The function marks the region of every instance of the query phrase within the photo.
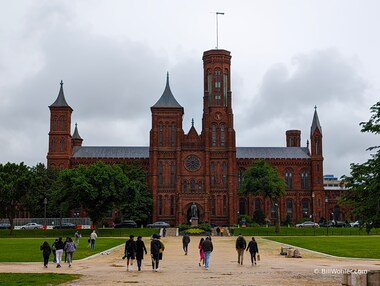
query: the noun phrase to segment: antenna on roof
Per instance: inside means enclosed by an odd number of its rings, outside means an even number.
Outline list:
[[[218,15],[224,15],[224,12],[216,12],[216,49],[218,49]]]

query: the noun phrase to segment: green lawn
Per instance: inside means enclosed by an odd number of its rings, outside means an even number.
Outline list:
[[[80,275],[74,274],[65,274],[43,273],[0,273],[0,285],[9,286],[17,286],[24,285],[33,286],[37,286],[56,285],[75,280],[79,279]]]
[[[37,239],[35,238],[0,238],[0,262],[43,262],[42,251],[40,251],[40,245],[46,240],[51,245],[54,241],[53,237],[48,239],[42,238]],[[125,243],[126,239],[124,238],[106,238],[98,237],[95,244],[95,250],[91,250],[88,246],[87,239],[83,238],[80,241],[80,243],[74,255],[74,260],[81,259],[106,250],[118,245]],[[53,257],[51,253],[51,257],[50,261],[52,261]]]
[[[321,237],[264,237],[267,239],[283,243],[308,249],[332,255],[342,257],[367,258],[380,259],[380,236],[344,236],[332,237],[323,236]]]

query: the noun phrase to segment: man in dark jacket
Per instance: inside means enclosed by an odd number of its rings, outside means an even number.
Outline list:
[[[213,250],[213,245],[210,237],[208,235],[202,244],[202,247],[204,251],[205,259],[204,257],[205,265],[205,269],[207,270],[209,269],[209,265],[211,253]]]
[[[246,248],[246,241],[244,237],[240,234],[236,240],[236,250],[238,254],[238,263],[242,265],[243,265],[243,259],[244,251]]]
[[[134,240],[134,236],[132,235],[130,235],[130,239],[126,241],[125,246],[125,254],[123,258],[123,259],[127,258],[127,271],[132,270],[133,262],[134,258],[135,260],[136,252],[136,243]],[[130,269],[129,267],[130,264]]]
[[[188,245],[190,242],[190,238],[188,234],[186,233],[185,233],[182,240],[183,245],[183,249],[185,253],[186,256],[188,252]]]
[[[161,242],[159,241],[158,236],[157,234],[153,234],[151,243],[150,248],[152,260],[152,265],[153,271],[157,272],[158,271],[160,252],[161,246]]]

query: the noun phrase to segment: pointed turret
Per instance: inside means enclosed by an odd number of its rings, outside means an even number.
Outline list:
[[[79,134],[77,126],[77,123],[75,123],[75,127],[74,132],[72,136],[72,141],[73,147],[78,146],[82,146],[82,144],[83,140]]]
[[[170,88],[169,81],[169,73],[167,73],[167,79],[165,89],[161,97],[160,98],[153,107],[156,108],[167,108],[165,107],[172,108],[182,108],[182,107],[177,101],[173,95]]]
[[[57,98],[53,104],[49,107],[69,107],[71,108],[66,101],[63,90],[63,82],[61,79],[60,86],[60,90]]]
[[[312,136],[315,130],[316,130],[317,128],[322,136],[322,129],[320,124],[319,119],[317,112],[317,106],[314,107],[315,109],[312,123],[310,136]]]

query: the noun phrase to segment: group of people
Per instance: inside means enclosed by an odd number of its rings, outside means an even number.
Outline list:
[[[242,265],[243,265],[244,251],[249,251],[250,253],[252,266],[256,265],[259,257],[258,252],[259,254],[258,246],[256,241],[254,237],[252,237],[252,240],[248,243],[248,247],[245,239],[240,233],[236,240],[235,246],[238,254],[238,263]]]
[[[200,258],[199,262],[199,266],[204,266],[207,271],[209,269],[209,265],[211,254],[213,250],[213,246],[210,235],[205,238],[207,239],[201,238],[199,243],[198,246]],[[188,246],[191,240],[190,239],[189,234],[185,233],[182,238],[183,249],[186,256],[188,253]]]
[[[62,237],[58,237],[53,243],[51,247],[47,241],[46,241],[39,247],[42,252],[44,263],[44,267],[47,268],[49,260],[51,253],[53,253],[53,262],[56,263],[56,267],[60,269],[63,255],[64,253],[64,262],[68,262],[71,268],[73,257],[73,253],[76,251],[77,245],[71,238],[72,237],[67,237],[65,241],[62,240]]]
[[[144,254],[147,255],[147,250],[144,242],[140,235],[135,242],[134,235],[130,235],[130,239],[126,241],[124,251],[124,255],[121,259],[127,259],[127,271],[133,270],[133,263],[135,259],[137,261],[137,265],[138,271],[141,271],[142,263],[143,258],[144,260]],[[150,250],[152,265],[152,270],[158,273],[159,267],[159,262],[163,257],[163,252],[165,249],[165,244],[160,240],[161,236],[158,234],[153,234],[151,240],[150,246]]]

